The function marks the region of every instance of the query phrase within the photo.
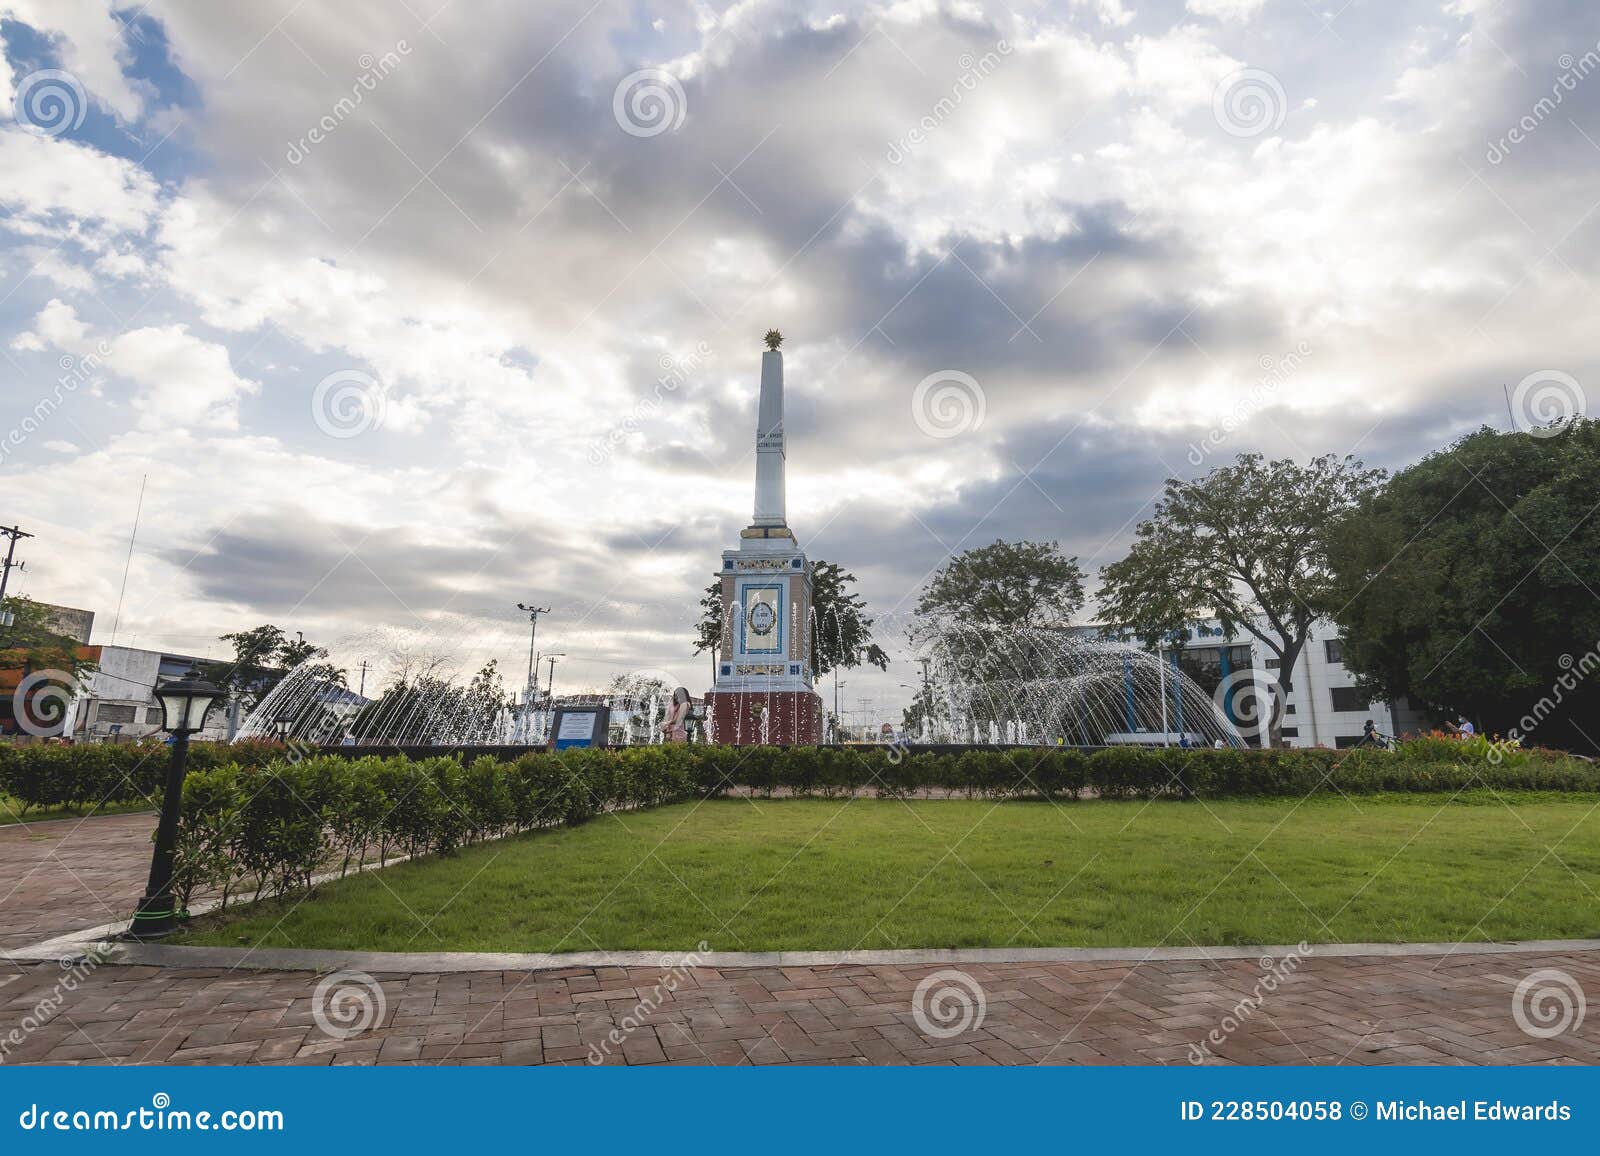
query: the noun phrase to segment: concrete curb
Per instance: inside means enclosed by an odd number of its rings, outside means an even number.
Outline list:
[[[662,950],[562,953],[374,952],[276,948],[252,949],[121,943],[111,963],[119,965],[324,972],[344,970],[411,974],[589,969],[604,967],[708,968],[976,965],[992,964],[1257,960],[1295,955],[1305,958],[1385,957],[1600,952],[1600,939],[1453,943],[1381,943],[1191,947],[906,949],[866,951],[687,952]],[[78,958],[123,928],[121,924],[75,933],[1,955],[9,962],[56,962]]]

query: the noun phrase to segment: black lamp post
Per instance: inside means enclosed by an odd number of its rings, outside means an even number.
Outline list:
[[[134,915],[128,936],[135,939],[161,938],[177,930],[178,923],[172,884],[177,829],[181,811],[181,797],[190,735],[202,729],[207,713],[224,692],[201,678],[197,670],[180,678],[167,680],[156,687],[156,694],[163,713],[162,729],[173,736],[167,779],[146,892]]]

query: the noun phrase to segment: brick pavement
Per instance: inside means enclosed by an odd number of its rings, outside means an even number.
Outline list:
[[[130,917],[141,894],[148,874],[156,815],[143,813],[0,826],[0,950],[20,947],[65,933]]]
[[[1221,1044],[1209,1044],[1213,1063],[1600,1063],[1600,1017],[1546,1040],[1522,1032],[1512,1014],[1515,985],[1536,969],[1559,969],[1590,994],[1600,993],[1600,950],[1487,955],[1319,957],[1313,952],[1254,1012],[1237,1011],[1265,974],[1255,960],[958,964],[983,989],[983,1021],[946,1039],[920,1026],[911,1006],[919,979],[950,966],[720,967],[679,972],[669,991],[661,969],[612,967],[418,974],[378,973],[384,1014],[366,1031],[341,1039],[319,1028],[313,1007],[319,976],[308,972],[105,965],[77,980],[53,964],[0,964],[0,1049],[9,1063],[586,1063],[596,1053],[606,1063],[786,1063],[1107,1064],[1182,1063],[1230,1013],[1242,1021]],[[0,828],[0,951],[124,917],[134,906],[144,880],[154,815],[140,814]]]
[[[319,1029],[312,1004],[319,977],[309,973],[109,965],[92,972],[6,1059],[9,1063],[582,1064],[599,1048],[604,1063],[1187,1064],[1192,1049],[1251,993],[1264,973],[1255,960],[965,965],[986,998],[983,1021],[948,1039],[920,1028],[911,1006],[917,982],[941,968],[873,966],[696,969],[680,975],[674,990],[656,991],[665,974],[653,968],[575,968],[561,971],[378,975],[384,1014],[370,1029],[341,1040]],[[1592,993],[1600,991],[1600,952],[1485,955],[1308,958],[1212,1051],[1218,1063],[1361,1064],[1600,1063],[1600,1023],[1591,1020],[1546,1040],[1524,1033],[1511,1014],[1516,983],[1537,968],[1559,968]],[[58,966],[27,964],[0,973],[0,1040],[63,981]],[[649,996],[657,1006],[641,1013],[639,1003]]]

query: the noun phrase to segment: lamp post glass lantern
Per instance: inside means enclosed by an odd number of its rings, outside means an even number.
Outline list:
[[[223,694],[222,690],[201,678],[197,670],[184,676],[157,684],[156,693],[162,712],[162,729],[172,736],[169,765],[147,889],[134,915],[128,936],[137,939],[160,938],[178,929],[178,914],[172,891],[173,865],[189,736],[202,729],[209,710]]]

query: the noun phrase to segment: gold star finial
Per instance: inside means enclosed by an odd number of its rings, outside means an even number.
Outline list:
[[[769,350],[777,351],[783,340],[782,334],[776,329],[769,329],[765,335],[765,342]]]

